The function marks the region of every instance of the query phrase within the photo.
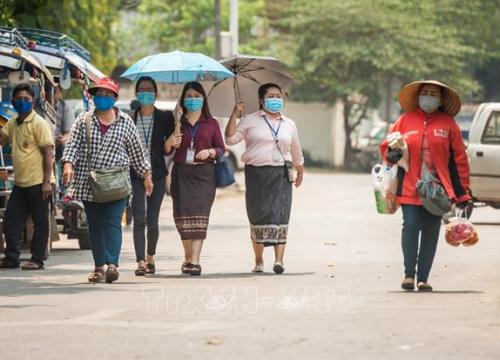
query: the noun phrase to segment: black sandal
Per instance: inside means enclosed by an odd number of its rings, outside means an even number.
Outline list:
[[[156,269],[155,266],[154,262],[152,263],[147,263],[147,272],[145,273],[150,274],[155,274]]]
[[[138,266],[136,270],[135,271],[135,275],[138,276],[145,276],[145,275],[147,272],[147,268],[145,264],[138,264]]]
[[[98,283],[103,281],[105,276],[105,273],[103,269],[101,268],[95,268],[91,273],[88,278],[88,281],[91,283]]]
[[[201,265],[197,264],[191,264],[190,273],[191,276],[200,276],[202,271]]]
[[[181,270],[182,274],[186,274],[189,275],[191,271],[192,264],[187,262],[183,262],[181,266]]]
[[[15,269],[19,268],[20,264],[19,260],[9,257],[5,257],[0,263],[0,268],[7,269]]]

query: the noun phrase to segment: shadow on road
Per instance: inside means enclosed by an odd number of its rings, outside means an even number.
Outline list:
[[[70,283],[57,284],[56,282],[41,282],[36,280],[36,278],[12,279],[4,279],[2,281],[2,285],[0,288],[0,296],[11,297],[20,297],[28,295],[41,295],[45,296],[56,295],[60,295],[64,294],[68,295],[94,291],[129,291],[129,289],[121,288],[115,285],[101,284],[89,284],[88,282]],[[122,282],[119,284],[126,284],[126,282]]]
[[[179,275],[164,275],[156,274],[150,278],[177,279],[186,279],[190,278],[199,279],[210,279],[233,278],[246,278],[275,276],[284,277],[295,276],[299,276],[314,275],[314,272],[287,273],[277,275],[273,273],[259,273],[261,274],[248,273],[215,273],[205,274],[199,277],[194,277],[187,275],[177,274]]]
[[[484,291],[468,290],[435,290],[431,292],[406,291],[397,291],[393,290],[391,291],[387,291],[387,293],[392,294],[418,294],[420,295],[424,293],[425,294],[482,294],[483,292]]]

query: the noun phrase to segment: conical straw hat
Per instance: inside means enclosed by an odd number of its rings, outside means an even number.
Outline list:
[[[416,110],[418,106],[418,98],[422,85],[430,84],[439,86],[444,89],[442,100],[442,109],[451,116],[454,117],[460,111],[461,105],[461,101],[459,96],[456,91],[445,84],[434,80],[424,80],[422,81],[415,81],[404,86],[399,93],[399,102],[402,109],[406,112],[411,112]]]

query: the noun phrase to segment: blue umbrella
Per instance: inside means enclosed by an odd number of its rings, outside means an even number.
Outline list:
[[[145,57],[134,64],[120,76],[135,81],[142,76],[148,76],[159,82],[163,82],[173,84],[178,84],[193,81],[218,81],[234,76],[234,74],[224,66],[215,60],[205,55],[198,53],[191,53],[177,50],[169,53],[161,53]]]

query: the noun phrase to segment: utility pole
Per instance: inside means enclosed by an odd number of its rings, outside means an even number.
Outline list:
[[[231,49],[232,55],[237,55],[239,51],[239,29],[238,6],[238,0],[230,0],[230,29],[232,44]]]
[[[215,57],[218,61],[222,58],[221,43],[221,7],[220,0],[214,0],[214,16],[215,48]]]

